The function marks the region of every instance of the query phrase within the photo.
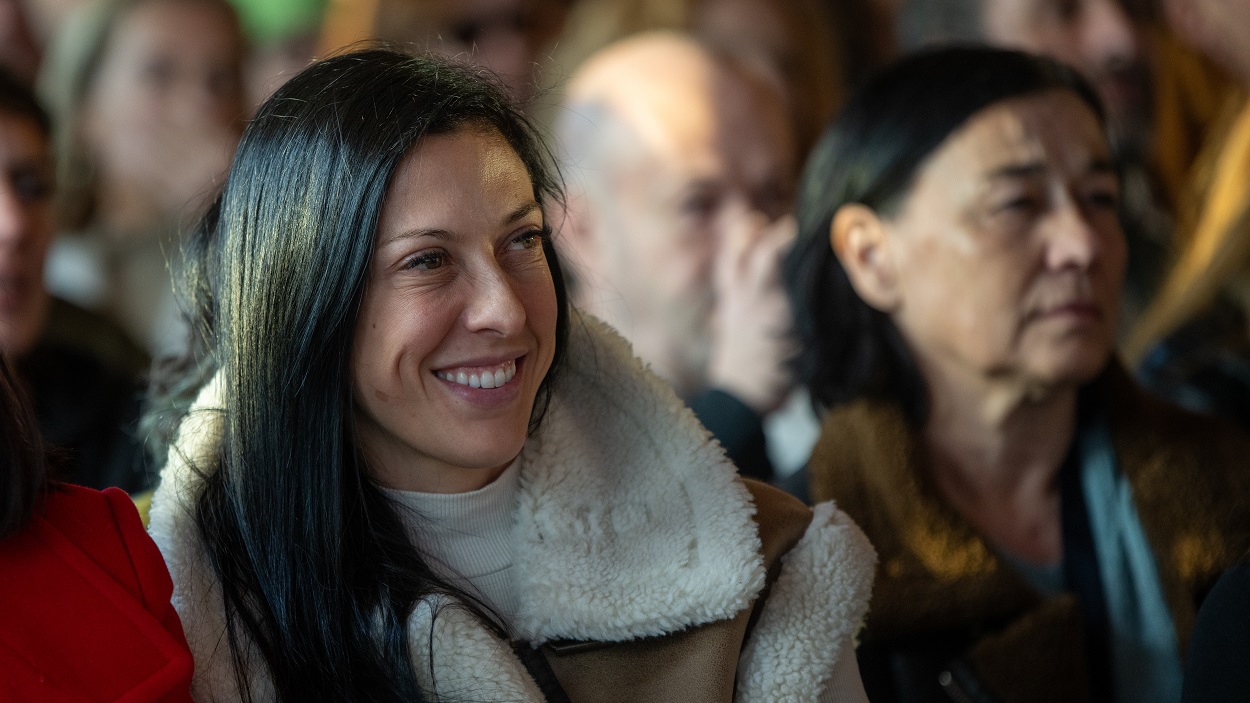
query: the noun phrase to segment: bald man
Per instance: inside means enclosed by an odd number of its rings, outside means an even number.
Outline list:
[[[775,87],[740,64],[676,33],[649,33],[622,40],[593,55],[572,77],[559,130],[569,169],[569,212],[561,233],[570,260],[574,302],[617,327],[632,343],[639,356],[670,382],[722,444],[746,476],[771,479],[772,467],[765,444],[763,418],[778,409],[791,390],[788,304],[779,284],[779,261],[795,234],[789,213],[797,165],[794,142],[782,97]],[[800,429],[797,438],[772,453],[789,449],[801,455],[810,447],[809,431]]]

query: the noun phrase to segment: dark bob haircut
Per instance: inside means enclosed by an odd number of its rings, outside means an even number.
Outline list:
[[[795,362],[797,375],[823,410],[865,396],[900,402],[909,419],[921,425],[926,413],[925,385],[901,335],[888,316],[865,303],[854,290],[830,243],[830,228],[836,212],[846,204],[861,204],[886,217],[896,213],[908,194],[921,164],[976,113],[998,102],[1051,90],[1069,91],[1083,101],[1105,128],[1105,114],[1094,89],[1071,68],[1050,59],[1010,50],[962,46],[917,53],[902,60],[863,86],[850,100],[816,146],[803,172],[797,204],[798,240],[784,264],[785,284],[792,304],[801,351]]]
[[[261,107],[242,138],[225,189],[189,243],[181,284],[195,321],[189,354],[179,367],[185,375],[170,384],[163,409],[174,422],[185,412],[187,399],[215,373],[220,380],[223,432],[215,471],[202,466],[204,486],[194,517],[222,590],[228,635],[245,700],[251,673],[241,643],[251,640],[272,678],[277,701],[424,701],[433,696],[419,687],[412,663],[406,622],[416,602],[433,594],[448,594],[503,637],[502,627],[481,603],[437,574],[411,540],[397,508],[373,480],[354,426],[351,351],[387,189],[400,161],[427,136],[472,129],[498,134],[513,148],[528,172],[536,201],[545,208],[560,196],[559,181],[549,153],[531,125],[487,72],[441,59],[371,48],[318,61],[287,82]],[[554,281],[558,310],[554,359],[531,416],[531,432],[540,418],[568,338],[567,300],[556,252],[546,231],[541,242]]]

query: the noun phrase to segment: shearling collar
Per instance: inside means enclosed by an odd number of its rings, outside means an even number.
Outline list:
[[[885,401],[862,399],[831,409],[824,421],[821,438],[809,462],[813,497],[818,500],[835,499],[862,526],[882,556],[882,567],[874,593],[876,605],[865,636],[870,642],[955,627],[976,619],[997,620],[1039,604],[1039,595],[999,559],[998,554],[965,519],[941,500],[926,476],[926,459],[915,432],[898,405]],[[1086,400],[1096,402],[1107,419],[1118,467],[1132,487],[1135,505],[1158,564],[1159,575],[1181,644],[1187,643],[1195,606],[1216,575],[1243,557],[1250,545],[1250,524],[1246,496],[1250,495],[1250,473],[1244,470],[1250,443],[1244,433],[1216,419],[1189,413],[1144,393],[1115,360],[1081,393]]]
[[[561,639],[618,641],[663,634],[731,617],[752,603],[763,587],[765,576],[750,496],[720,449],[662,380],[642,369],[625,342],[603,323],[575,313],[571,319],[569,351],[542,428],[524,447],[515,541],[520,606],[514,626],[520,637],[534,644]],[[233,670],[225,642],[221,597],[194,524],[193,505],[203,486],[193,466],[212,471],[220,439],[217,387],[212,382],[203,390],[181,428],[153,501],[151,531],[168,562],[175,584],[174,604],[182,617],[197,664],[195,692],[210,698],[233,693]],[[829,587],[800,583],[787,603],[806,606],[806,623],[820,633],[797,639],[780,626],[775,641],[753,642],[761,661],[772,655],[784,662],[755,682],[765,697],[799,688],[796,700],[814,700],[827,678],[827,669],[863,617],[871,581],[873,553],[854,525],[827,505],[796,550],[806,544],[805,558],[828,572]],[[506,644],[498,641],[454,607],[441,610],[434,601],[419,604],[409,624],[419,676],[436,675],[439,691],[472,691],[474,699],[538,701],[542,696]],[[762,623],[794,619],[789,605],[771,597]],[[264,672],[258,658],[245,651],[256,671]],[[269,689],[260,679],[257,694]]]

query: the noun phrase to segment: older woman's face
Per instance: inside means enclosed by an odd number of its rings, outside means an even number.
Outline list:
[[[983,377],[1013,379],[1045,385],[1086,382],[1098,373],[1112,350],[1126,246],[1118,220],[1119,186],[1104,135],[1092,110],[1068,91],[1052,91],[997,103],[974,115],[923,164],[899,214],[885,222],[897,285],[897,305],[890,313],[924,367],[938,366]]]
[[[477,489],[491,480],[521,451],[538,388],[554,358],[557,303],[553,281],[540,241],[544,222],[529,175],[515,151],[495,132],[468,128],[425,138],[404,157],[388,189],[377,232],[376,246],[354,339],[352,372],[360,438],[381,483],[400,489],[450,493]]]

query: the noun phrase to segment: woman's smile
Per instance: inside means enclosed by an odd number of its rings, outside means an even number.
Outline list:
[[[501,363],[478,366],[461,366],[453,368],[440,369],[433,372],[441,379],[462,386],[473,388],[490,389],[499,388],[512,381],[517,371],[517,359],[510,359]]]

